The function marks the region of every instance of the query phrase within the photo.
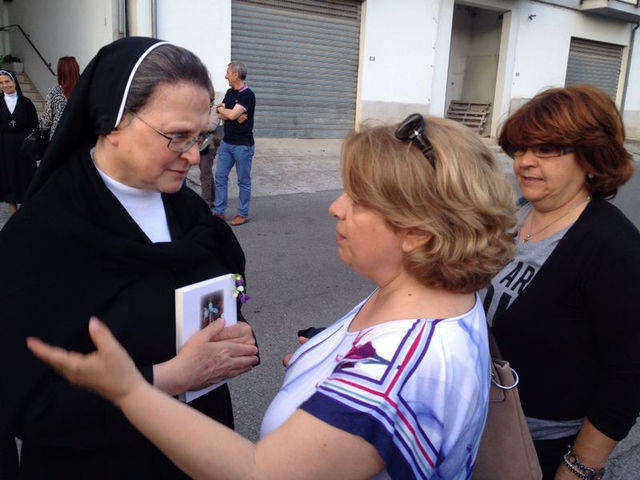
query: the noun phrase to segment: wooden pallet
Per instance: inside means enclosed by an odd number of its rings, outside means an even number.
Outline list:
[[[491,107],[491,103],[464,102],[460,101],[451,101],[445,118],[448,118],[460,122],[476,131],[477,133],[481,134],[484,130]]]

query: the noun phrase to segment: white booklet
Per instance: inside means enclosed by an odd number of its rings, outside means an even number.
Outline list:
[[[227,274],[175,289],[176,331],[176,352],[178,352],[190,337],[198,331],[204,328],[218,318],[223,317],[226,325],[231,325],[237,323],[237,307],[236,300],[233,295],[236,287],[234,274]],[[180,400],[189,402],[227,382],[225,380],[221,382],[196,391],[188,391],[180,395]]]

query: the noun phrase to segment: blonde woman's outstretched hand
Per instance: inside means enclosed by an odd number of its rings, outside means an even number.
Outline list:
[[[38,338],[32,337],[27,337],[27,345],[34,355],[49,365],[72,383],[94,391],[118,405],[128,395],[140,386],[144,386],[146,382],[125,350],[113,336],[107,326],[96,317],[91,317],[89,324],[89,334],[97,350],[88,354],[83,354],[66,350],[62,348],[49,345]]]

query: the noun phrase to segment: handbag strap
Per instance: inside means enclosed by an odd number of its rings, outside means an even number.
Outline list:
[[[519,383],[519,377],[517,373],[503,358],[490,327],[488,325],[488,334],[489,348],[491,359],[491,380],[494,385],[502,390],[510,390],[516,387]],[[502,384],[496,370],[496,366],[495,364],[496,360],[500,363],[504,363],[510,370],[514,378],[510,379],[511,383],[510,385],[506,385]]]
[[[487,324],[488,332],[488,337],[490,356],[496,359],[504,360],[501,353],[494,336],[490,327]]]

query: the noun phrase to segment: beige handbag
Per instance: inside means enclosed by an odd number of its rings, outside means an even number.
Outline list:
[[[517,373],[501,357],[493,336],[489,333],[491,361],[491,382],[488,414],[472,475],[472,480],[542,480],[542,473],[531,437],[521,405],[517,389],[518,380]]]

